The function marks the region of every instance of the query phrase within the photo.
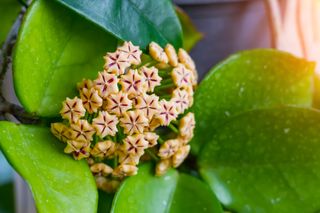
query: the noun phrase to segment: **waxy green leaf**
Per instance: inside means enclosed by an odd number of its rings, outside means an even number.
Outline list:
[[[0,0],[0,45],[1,48],[2,44],[5,40],[15,20],[18,16],[20,9],[21,11],[21,6],[17,0]]]
[[[208,182],[220,201],[228,208],[240,212],[256,212],[267,213],[271,212],[310,213],[320,211],[320,139],[319,135],[320,129],[320,111],[315,110],[289,107],[275,109],[255,110],[238,115],[218,129],[212,140],[204,146],[199,156],[200,172],[204,179]]]
[[[38,211],[46,213],[65,212],[79,212],[94,213],[97,209],[97,191],[94,179],[85,161],[76,161],[63,152],[64,145],[53,136],[48,128],[14,124],[9,122],[0,122],[0,145],[8,161],[21,176],[26,180],[30,187],[34,197]]]
[[[152,40],[164,46],[168,43],[172,44],[177,48],[182,46],[182,30],[180,24],[170,0],[151,0],[147,1],[135,0],[75,0],[57,0],[68,7],[104,29],[120,39],[131,41],[135,44],[145,48]]]
[[[189,51],[203,38],[203,34],[199,32],[188,15],[182,9],[178,7],[176,7],[176,12],[180,21],[182,27],[183,35],[183,48],[188,51]]]
[[[103,67],[103,56],[106,52],[116,50],[117,40],[104,31],[65,8],[56,2],[47,0],[38,0],[29,8],[19,34],[14,56],[14,83],[16,92],[19,99],[25,109],[38,115],[50,117],[57,116],[61,106],[61,102],[67,97],[71,98],[76,95],[76,83],[80,81],[84,78],[95,78],[97,74]]]
[[[308,62],[283,52],[269,49],[258,49],[256,50],[246,51],[233,55],[212,69],[199,86],[196,92],[193,110],[195,113],[197,125],[195,131],[195,136],[192,143],[192,151],[197,153],[201,145],[211,140],[214,133],[218,127],[234,116],[242,112],[253,109],[266,108],[285,105],[304,106],[311,106],[312,104],[314,63]]]
[[[187,212],[194,213],[207,212],[222,213],[221,207],[214,194],[210,190],[208,186],[194,177],[184,174],[180,174],[175,170],[171,170],[161,177],[156,177],[154,174],[154,169],[151,164],[147,164],[140,167],[137,175],[129,178],[121,185],[116,194],[113,202],[113,206],[111,212],[116,213],[128,212],[133,213],[162,213],[166,212],[179,213],[179,212],[183,213]]]

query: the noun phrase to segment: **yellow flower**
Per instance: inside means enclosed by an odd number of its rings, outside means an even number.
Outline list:
[[[81,142],[90,142],[95,132],[92,126],[85,120],[79,120],[78,122],[70,125],[71,138],[76,141]]]
[[[82,93],[80,93],[81,98],[83,102],[83,104],[88,113],[98,112],[96,111],[101,107],[103,103],[103,99],[99,96],[97,91],[93,88],[89,89],[83,88],[82,91]]]
[[[141,62],[141,56],[142,52],[139,47],[140,46],[134,46],[131,41],[127,42],[126,40],[123,45],[124,46],[119,47],[118,50],[118,51],[122,53],[124,58],[130,63],[134,65],[139,65]]]
[[[51,126],[51,131],[60,141],[67,142],[67,140],[69,140],[71,136],[70,132],[68,127],[62,123],[52,123]]]
[[[178,57],[175,49],[171,44],[167,44],[165,48],[165,52],[168,57],[169,63],[171,66],[176,67],[178,64]]]
[[[186,67],[187,68],[191,70],[195,70],[196,66],[195,68],[195,64],[194,62],[190,56],[184,49],[180,48],[178,52],[178,58],[180,62],[181,63],[185,65]]]
[[[172,164],[173,168],[176,168],[180,166],[186,158],[188,155],[190,151],[190,145],[183,145],[185,146],[181,146],[173,156],[172,159]]]
[[[161,176],[165,174],[171,166],[171,162],[170,159],[163,159],[165,160],[161,160],[157,163],[156,168],[156,176]]]
[[[128,95],[126,93],[122,93],[120,90],[120,92],[116,94],[112,94],[107,98],[107,102],[106,109],[111,113],[113,113],[117,115],[117,116],[121,116],[123,113],[124,112],[132,108],[132,101],[128,99]]]
[[[111,174],[115,177],[119,177],[122,178],[128,176],[132,176],[137,174],[138,168],[134,165],[126,164],[122,164],[120,165],[114,169],[113,173]]]
[[[180,63],[177,67],[172,70],[172,78],[174,82],[177,87],[185,88],[191,86],[193,83],[192,79],[193,73],[183,65],[181,64]]]
[[[90,156],[90,143],[86,143],[72,140],[68,140],[70,141],[67,141],[67,145],[64,150],[65,153],[72,153],[74,158],[74,159],[79,160],[86,158]]]
[[[168,126],[173,119],[174,121],[177,117],[177,114],[176,107],[173,102],[168,101],[164,100],[162,100],[158,103],[160,103],[160,109],[158,113],[156,114],[156,118],[158,118],[162,126]]]
[[[123,144],[120,147],[121,150],[125,153],[127,153],[134,156],[142,156],[144,153],[144,148],[145,150],[148,146],[148,142],[144,139],[144,135],[142,134],[135,134],[137,135],[128,136],[123,140]]]
[[[109,166],[103,163],[97,163],[90,166],[90,168],[91,172],[96,176],[107,176],[113,172],[113,169]]]
[[[118,130],[117,129],[118,120],[117,116],[113,115],[110,115],[108,112],[104,111],[100,111],[97,117],[93,119],[92,125],[96,131],[97,135],[103,138],[108,135],[114,136]]]
[[[145,126],[145,131],[149,132],[153,131],[158,127],[161,125],[160,120],[158,118],[154,117],[153,117],[149,123],[149,124],[146,128]]]
[[[105,62],[104,68],[107,72],[112,73],[118,75],[122,75],[125,71],[130,65],[130,64],[125,57],[123,53],[117,51],[117,52],[112,53],[108,53],[106,54],[108,55],[104,56]]]
[[[83,105],[82,100],[77,97],[76,97],[72,99],[67,98],[63,103],[63,106],[60,112],[62,118],[69,120],[70,123],[74,123],[78,121],[80,118],[84,116],[86,111]]]
[[[77,87],[80,92],[82,92],[83,87],[84,88],[89,89],[93,87],[93,81],[89,79],[83,79],[82,82],[77,84]]]
[[[173,102],[176,107],[176,110],[178,114],[182,113],[188,108],[190,103],[188,102],[190,101],[189,94],[186,90],[182,90],[178,88],[174,90],[173,93],[172,97],[171,102]]]
[[[185,142],[189,142],[192,138],[193,137],[193,133],[195,126],[195,118],[193,113],[189,112],[180,120],[179,129],[179,133],[184,140]]]
[[[115,154],[116,148],[116,144],[113,142],[109,140],[105,141],[104,141],[96,143],[92,150],[91,151],[91,155],[95,157],[104,158],[113,158]]]
[[[120,149],[117,152],[119,159],[118,159],[120,164],[122,164],[137,165],[139,162],[140,156],[138,155],[134,155],[127,153],[127,152]]]
[[[142,93],[146,92],[146,88],[145,83],[143,77],[139,74],[137,70],[130,69],[127,73],[121,76],[120,85],[122,86],[121,89],[121,90],[129,95],[129,97],[133,95],[133,96],[138,95]]]
[[[123,117],[120,120],[120,124],[124,129],[124,133],[127,134],[131,135],[135,133],[143,133],[144,127],[146,127],[148,124],[148,120],[145,116],[142,111],[138,110],[133,110],[135,111],[128,111],[123,113]]]
[[[144,134],[144,138],[148,143],[148,148],[152,147],[156,145],[157,145],[157,141],[159,138],[159,137],[156,133],[152,132],[145,132]]]
[[[154,59],[159,62],[166,63],[168,63],[168,58],[165,52],[162,47],[160,47],[157,43],[153,42],[152,41],[149,45],[149,53],[153,59]]]
[[[149,92],[153,92],[155,87],[160,85],[161,83],[162,78],[158,75],[158,69],[154,67],[151,67],[149,68],[145,66],[141,68],[140,71],[141,72],[145,82],[146,82],[147,90]]]
[[[136,98],[136,101],[135,108],[143,112],[146,117],[150,120],[152,119],[155,114],[159,112],[159,97],[153,94],[152,95],[142,94]]]
[[[120,181],[118,180],[109,179],[105,177],[101,176],[96,176],[95,179],[97,187],[102,190],[108,193],[115,193],[115,192],[119,186],[120,185]]]
[[[179,149],[180,143],[179,139],[171,139],[169,140],[168,140],[164,143],[161,146],[159,150],[158,156],[162,159],[167,159],[173,156],[177,151]]]
[[[105,99],[109,94],[116,93],[119,91],[118,85],[118,81],[119,81],[116,75],[108,73],[105,71],[98,73],[98,77],[94,82],[94,87],[98,92],[101,97]]]

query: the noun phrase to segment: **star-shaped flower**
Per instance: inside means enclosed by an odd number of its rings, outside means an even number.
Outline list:
[[[105,141],[104,141],[96,143],[92,150],[91,151],[91,155],[95,156],[93,157],[106,158],[110,158],[114,157],[116,149],[116,144],[113,142],[109,140]]]
[[[180,141],[177,139],[169,139],[171,140],[167,140],[164,144],[162,144],[159,150],[158,156],[162,159],[167,159],[174,155],[177,151],[178,150],[180,145]]]
[[[193,133],[195,126],[195,118],[193,113],[189,112],[188,114],[183,117],[180,121],[179,128],[179,133],[185,141],[185,142],[189,142],[192,138],[193,137]]]
[[[123,113],[124,112],[132,108],[132,101],[128,99],[128,95],[126,93],[122,93],[120,90],[120,92],[116,94],[112,94],[107,98],[107,102],[106,109],[111,113],[113,113],[117,115],[117,116],[121,116]]]
[[[165,52],[168,57],[169,63],[171,66],[176,67],[178,64],[178,57],[175,49],[171,44],[167,44],[165,48]]]
[[[155,87],[160,85],[161,83],[162,78],[158,75],[158,69],[154,67],[151,67],[149,68],[145,66],[141,68],[140,71],[141,72],[147,87],[147,91],[149,92],[153,92]]]
[[[105,71],[98,73],[98,77],[94,82],[94,87],[98,92],[101,97],[105,99],[109,94],[113,93],[117,93],[119,90],[118,85],[118,81],[119,81],[116,75],[108,73]]]
[[[120,149],[117,152],[119,158],[118,159],[120,164],[122,164],[137,165],[139,162],[140,156],[138,155],[134,155],[130,154],[127,152]]]
[[[90,169],[93,174],[93,175],[98,176],[107,176],[113,172],[113,169],[109,166],[107,164],[101,163],[97,163],[90,166]]]
[[[193,73],[183,65],[181,64],[180,64],[175,68],[174,68],[171,75],[173,80],[176,85],[176,86],[180,87],[184,87],[184,88],[189,86],[193,84],[192,77]]]
[[[158,103],[160,103],[160,109],[158,113],[156,114],[156,118],[158,118],[162,126],[168,126],[173,119],[174,121],[177,117],[177,114],[176,107],[173,102],[164,100],[162,100]]]
[[[121,78],[120,83],[122,91],[126,93],[130,96],[133,95],[133,96],[138,95],[142,93],[146,92],[146,85],[143,78],[138,72],[137,70],[130,69],[127,74],[122,75]]]
[[[76,141],[81,142],[90,142],[95,132],[93,127],[85,120],[79,120],[78,122],[70,125],[71,138]]]
[[[123,141],[123,143],[120,147],[121,150],[125,153],[127,153],[134,156],[142,156],[144,153],[144,148],[145,150],[148,146],[148,142],[144,139],[144,135],[142,134],[137,134],[135,135],[130,135],[126,137]]]
[[[150,120],[151,120],[154,115],[155,114],[159,112],[159,97],[154,94],[151,95],[143,94],[136,98],[136,101],[135,108],[142,111],[146,117]]]
[[[190,145],[183,145],[185,146],[181,146],[173,156],[172,159],[172,164],[173,168],[175,168],[179,167],[186,158],[188,155],[190,151]]]
[[[63,103],[63,106],[60,112],[62,118],[66,119],[70,121],[70,123],[74,123],[78,121],[80,118],[84,116],[86,111],[83,105],[82,100],[77,97],[76,97],[72,99],[67,98]]]
[[[77,141],[72,140],[68,140],[70,141],[67,141],[67,145],[64,150],[65,153],[72,153],[74,158],[74,159],[79,160],[86,158],[90,156],[90,143],[85,143]]]
[[[124,133],[127,134],[131,135],[135,133],[143,133],[144,127],[146,127],[148,124],[148,120],[145,116],[142,111],[138,110],[133,110],[135,111],[128,111],[123,113],[123,117],[120,120],[120,124],[124,129]]]
[[[103,103],[103,99],[99,96],[98,92],[93,88],[89,89],[83,88],[82,91],[82,93],[80,93],[81,98],[83,102],[83,104],[88,113],[98,112],[96,111],[101,107]]]
[[[180,62],[186,66],[186,68],[190,69],[191,70],[195,70],[196,66],[195,68],[195,64],[194,62],[190,56],[184,49],[180,48],[178,52],[178,58]]]
[[[112,73],[118,75],[122,75],[125,71],[130,65],[130,64],[123,54],[123,53],[117,51],[117,52],[112,53],[108,53],[106,54],[108,55],[104,56],[105,62],[104,68],[107,72]]]
[[[97,135],[103,138],[108,135],[114,136],[118,130],[117,129],[118,120],[117,116],[113,115],[110,115],[108,112],[104,111],[100,111],[97,117],[93,119],[92,126],[95,128]]]
[[[139,65],[141,62],[141,56],[142,52],[139,47],[140,46],[134,46],[131,41],[127,42],[126,40],[123,45],[124,46],[119,47],[118,50],[118,51],[122,53],[124,58],[130,63],[134,65]]]
[[[157,141],[159,137],[156,133],[152,132],[145,132],[144,135],[144,139],[148,142],[148,146],[149,148],[154,146],[157,145]]]
[[[156,168],[156,176],[161,176],[165,174],[171,166],[171,160],[169,159],[165,159],[161,160],[157,163]]]
[[[154,116],[149,123],[149,124],[146,128],[145,126],[145,131],[149,131],[149,132],[153,131],[158,127],[161,125],[160,120]]]
[[[68,127],[62,123],[52,123],[51,126],[51,131],[60,141],[67,142],[70,138],[71,137],[70,132]]]
[[[173,93],[171,101],[175,104],[178,114],[183,113],[189,106],[189,94],[186,90],[182,90],[178,88],[174,90]]]
[[[80,92],[82,92],[83,87],[84,88],[89,89],[93,87],[93,81],[89,79],[83,79],[82,82],[77,84],[77,87]]]
[[[113,173],[111,174],[115,177],[123,178],[123,177],[136,175],[137,174],[138,168],[136,166],[128,164],[122,164],[120,165],[114,169]]]
[[[149,53],[153,59],[154,59],[159,62],[166,63],[168,63],[168,58],[165,52],[162,47],[160,47],[157,43],[153,42],[152,41],[149,45]]]

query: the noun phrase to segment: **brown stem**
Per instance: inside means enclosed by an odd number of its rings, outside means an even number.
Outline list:
[[[5,76],[8,71],[12,71],[12,51],[14,46],[16,42],[17,35],[21,24],[22,18],[25,12],[23,7],[20,13],[14,23],[4,43],[0,52],[0,120],[7,120],[6,114],[10,114],[14,116],[18,120],[23,123],[33,123],[39,120],[33,115],[28,113],[21,107],[7,101],[3,94],[3,84]]]

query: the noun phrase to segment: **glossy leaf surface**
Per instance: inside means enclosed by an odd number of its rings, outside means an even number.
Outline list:
[[[53,117],[57,115],[61,107],[61,102],[67,97],[72,97],[76,95],[76,83],[80,81],[84,78],[95,78],[97,74],[103,67],[103,55],[108,51],[114,51],[116,47],[117,43],[116,39],[76,14],[56,2],[47,0],[38,0],[29,8],[20,32],[18,39],[14,57],[14,79],[15,89],[18,97],[23,106],[30,112],[34,112],[41,116]]]
[[[159,213],[169,212],[176,213],[185,212],[196,213],[205,212],[222,213],[221,207],[214,195],[210,190],[207,185],[194,177],[184,174],[180,174],[175,170],[171,170],[165,175],[161,177],[156,177],[152,166],[149,164],[141,166],[139,169],[138,175],[128,178],[121,186],[115,196],[113,203],[112,212],[117,213],[127,212],[134,213],[150,213],[148,212]]]
[[[97,206],[97,191],[94,179],[85,161],[76,161],[69,156],[63,153],[63,149],[64,145],[53,137],[48,128],[21,125],[17,125],[9,122],[0,122],[0,145],[8,161],[14,168],[28,183],[34,196],[37,208],[39,212],[50,213],[63,212],[67,211],[71,213],[74,212],[96,212]]]
[[[314,64],[298,58],[286,53],[270,49],[258,49],[256,50],[246,51],[233,55],[212,69],[202,82],[196,92],[193,110],[195,112],[197,124],[195,131],[195,136],[193,142],[191,143],[193,151],[197,152],[203,143],[211,140],[215,130],[229,119],[242,112],[253,109],[275,107],[284,105],[305,106],[312,106]]]
[[[177,48],[182,46],[182,30],[180,24],[170,0],[163,0],[159,1],[151,0],[146,1],[136,0],[75,0],[57,0],[68,7],[85,17],[89,20],[98,25],[118,38],[122,40],[126,40],[131,41],[135,44],[145,48],[152,40],[164,46],[168,43],[172,43]]]
[[[284,107],[276,109],[256,110],[244,113],[235,117],[219,129],[210,142],[205,145],[199,156],[200,171],[204,179],[208,182],[220,201],[226,206],[236,212],[259,212],[264,213],[275,212],[306,213],[319,212],[320,208],[320,139],[319,135],[320,129],[320,112],[308,109]]]

